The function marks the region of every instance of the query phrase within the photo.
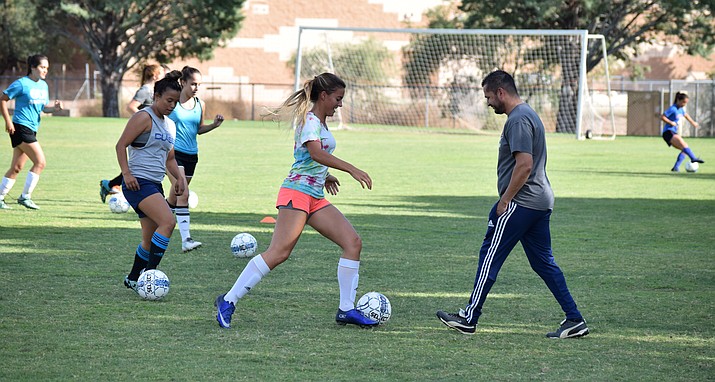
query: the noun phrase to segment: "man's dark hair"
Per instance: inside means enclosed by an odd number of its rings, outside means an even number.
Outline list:
[[[492,72],[485,77],[481,84],[484,89],[493,92],[500,88],[504,89],[508,94],[514,95],[518,96],[518,92],[513,78],[510,74],[502,70],[497,70]]]

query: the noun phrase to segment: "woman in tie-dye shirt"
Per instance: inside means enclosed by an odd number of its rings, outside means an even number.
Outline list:
[[[222,328],[229,328],[235,304],[271,270],[288,259],[306,224],[342,248],[342,255],[339,260],[337,272],[340,295],[340,301],[335,320],[339,325],[353,324],[365,327],[377,325],[377,321],[363,316],[355,309],[355,305],[362,240],[353,227],[338,209],[325,199],[323,189],[332,195],[337,194],[340,184],[337,178],[328,172],[329,167],[349,173],[364,188],[372,189],[372,180],[367,173],[333,155],[336,141],[326,125],[326,117],[334,115],[337,108],[342,106],[346,85],[341,79],[331,73],[324,73],[306,82],[302,89],[291,95],[276,112],[286,109],[291,110],[295,127],[294,163],[279,192],[277,200],[278,216],[271,244],[265,252],[254,257],[244,269],[229,292],[218,296],[215,303],[217,307],[217,321]]]

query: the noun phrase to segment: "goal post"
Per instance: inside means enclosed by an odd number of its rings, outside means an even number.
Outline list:
[[[459,29],[404,29],[300,27],[294,65],[296,91],[307,80],[322,72],[333,72],[347,82],[348,87],[339,119],[340,125],[395,125],[400,126],[466,128],[477,130],[500,130],[505,117],[495,115],[485,102],[480,82],[491,70],[502,69],[513,75],[522,98],[538,112],[548,131],[572,134],[580,140],[588,132],[595,137],[616,137],[609,91],[594,92],[589,90],[590,83],[609,84],[604,36],[590,36],[586,30],[481,30]],[[587,70],[590,62],[605,63],[606,70]],[[597,81],[588,80],[593,72],[602,77]],[[602,44],[603,49],[594,50],[596,43]],[[594,55],[603,55],[601,60],[594,60]]]

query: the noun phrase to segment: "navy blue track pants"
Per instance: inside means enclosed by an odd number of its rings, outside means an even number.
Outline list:
[[[520,206],[512,201],[504,214],[496,218],[496,203],[489,214],[489,222],[485,237],[480,251],[478,267],[473,290],[468,304],[465,310],[468,322],[476,323],[482,311],[482,307],[487,296],[497,277],[499,271],[507,257],[514,247],[520,241],[532,268],[543,280],[561,306],[568,319],[580,319],[581,315],[567,287],[565,278],[561,270],[556,263],[552,254],[550,230],[550,222],[551,210],[545,211],[535,210]]]

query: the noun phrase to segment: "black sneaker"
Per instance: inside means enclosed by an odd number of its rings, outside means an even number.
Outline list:
[[[582,319],[579,321],[566,319],[560,323],[560,327],[554,332],[550,332],[546,334],[546,338],[559,338],[563,339],[568,338],[575,338],[584,336],[589,334],[589,330],[586,324],[586,321]]]
[[[704,163],[704,159],[703,161],[701,158],[697,158],[693,160],[691,160],[691,163]]]
[[[443,323],[447,326],[467,335],[474,335],[477,324],[469,324],[466,318],[464,310],[460,309],[459,313],[455,314],[448,313],[443,311],[437,311],[436,315],[440,320]]]

